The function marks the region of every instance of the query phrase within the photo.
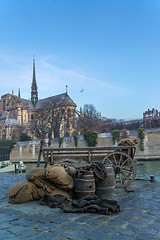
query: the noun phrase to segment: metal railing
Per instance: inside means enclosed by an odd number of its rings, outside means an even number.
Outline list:
[[[9,147],[0,147],[0,161],[6,161],[10,160],[10,151]]]

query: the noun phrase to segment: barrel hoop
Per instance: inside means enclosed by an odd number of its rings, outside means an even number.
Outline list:
[[[89,180],[83,179],[79,179],[75,178],[75,180],[86,182],[91,182],[96,180],[94,179]]]
[[[105,190],[115,188],[115,186],[110,186],[112,187],[98,187],[97,190],[99,190],[100,188],[100,190],[104,189]]]
[[[74,190],[75,192],[80,193],[95,193],[95,189],[94,191],[80,191]]]

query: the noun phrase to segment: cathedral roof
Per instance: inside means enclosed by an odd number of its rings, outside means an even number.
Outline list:
[[[39,109],[51,106],[53,107],[64,106],[75,106],[76,108],[76,104],[73,101],[68,95],[67,93],[62,93],[64,94],[61,94],[54,96],[43,99],[38,101],[35,107],[35,109]]]
[[[13,119],[11,118],[7,120],[4,125],[19,125],[19,121],[17,119]]]
[[[5,120],[6,118],[6,111],[3,111],[0,116],[0,120]]]
[[[24,107],[28,107],[30,109],[34,109],[34,107],[31,101],[26,99],[22,99],[21,97],[21,106]]]

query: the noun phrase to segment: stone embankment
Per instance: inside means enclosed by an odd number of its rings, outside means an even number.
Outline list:
[[[137,146],[135,157],[138,160],[153,160],[160,159],[160,128],[156,129],[150,130],[145,130],[144,148],[144,152],[140,150],[139,143]],[[37,162],[40,145],[40,141],[31,141],[29,142],[18,142],[15,146],[11,152],[11,156],[10,157],[12,162],[20,162],[18,161],[22,160],[25,162]],[[99,133],[98,136],[97,143],[96,147],[105,146],[113,146],[111,133]],[[65,139],[64,137],[62,144],[61,143],[61,148],[71,147],[75,147],[74,138],[72,137],[66,137]],[[83,137],[84,136],[78,136],[78,147],[87,147],[87,145]],[[131,140],[138,139],[137,131],[128,131],[129,137]],[[53,139],[52,142],[51,147],[58,148],[59,146],[59,139]],[[43,159],[42,157],[42,161],[43,163]]]
[[[5,240],[11,239],[14,240],[31,239],[36,240],[59,240],[63,239],[78,240],[96,240],[94,239],[109,240],[155,240],[160,239],[160,203],[160,182],[155,182],[135,180],[132,185],[136,191],[128,193],[123,189],[115,189],[115,194],[114,198],[120,206],[121,210],[119,214],[106,216],[106,215],[82,213],[64,213],[60,208],[50,208],[46,206],[39,205],[39,201],[34,201],[24,204],[8,204],[7,193],[9,188],[15,183],[21,181],[25,181],[25,174],[18,174],[0,173],[0,186],[1,190],[0,201],[0,216],[1,220],[0,231],[0,239]]]

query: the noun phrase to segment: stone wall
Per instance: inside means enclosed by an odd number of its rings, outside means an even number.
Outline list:
[[[25,162],[36,162],[38,159],[39,150],[40,146],[40,141],[27,141],[25,142],[18,142],[14,147],[11,152],[10,156],[11,162],[20,162],[18,161],[23,160]]]
[[[155,159],[160,159],[160,128],[152,130],[145,130],[144,149],[144,151],[141,151],[138,143],[137,145],[135,158],[139,160],[146,159],[144,160]],[[11,154],[10,158],[12,162],[19,162],[21,159],[25,162],[37,162],[38,158],[39,151],[40,145],[40,141],[30,141],[28,142],[18,142],[14,147],[11,152]],[[97,143],[96,147],[105,146],[113,146],[111,133],[99,133],[98,136]],[[61,148],[75,147],[74,138],[72,137],[66,137],[65,139],[64,137],[62,144],[61,143]],[[79,136],[78,139],[78,147],[87,147],[87,143],[86,142],[83,138],[83,136]],[[129,137],[131,140],[138,139],[137,131],[129,131]],[[51,147],[56,148],[60,147],[59,146],[59,139],[53,139],[51,145]],[[43,156],[41,160],[43,163]]]

